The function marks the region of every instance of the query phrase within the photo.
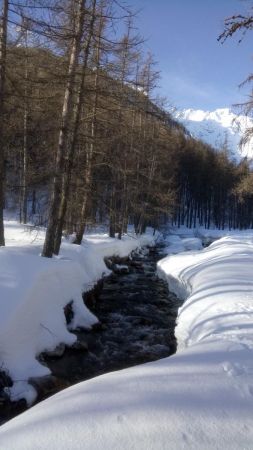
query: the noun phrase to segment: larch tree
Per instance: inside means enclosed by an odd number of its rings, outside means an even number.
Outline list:
[[[244,14],[239,14],[231,16],[225,19],[224,24],[224,28],[223,32],[219,35],[218,40],[223,44],[227,39],[232,37],[237,34],[240,35],[239,39],[239,43],[242,41],[246,33],[253,30],[253,6],[251,6],[248,13]],[[249,96],[249,100],[237,106],[242,108],[246,115],[253,117],[253,89],[252,87]],[[247,129],[241,143],[242,144],[250,140],[253,135],[253,127]],[[241,86],[252,83],[253,81],[253,74],[251,73],[241,84]]]
[[[82,241],[87,219],[87,214],[88,196],[89,196],[92,183],[92,169],[94,156],[97,121],[98,95],[100,71],[100,66],[102,46],[102,37],[106,19],[105,16],[105,2],[102,0],[100,3],[98,13],[98,23],[95,32],[95,38],[93,48],[93,56],[92,60],[94,77],[93,75],[93,94],[89,125],[89,138],[86,143],[85,148],[85,167],[83,176],[84,182],[84,191],[82,195],[81,207],[79,215],[79,219],[76,234],[75,243],[80,245]]]
[[[53,250],[54,254],[58,254],[60,249],[61,240],[67,206],[67,204],[70,188],[73,166],[78,140],[78,133],[80,125],[81,113],[84,101],[85,91],[85,79],[93,36],[96,19],[96,12],[97,0],[92,0],[91,7],[86,14],[88,18],[85,24],[87,28],[86,32],[85,41],[83,45],[83,59],[80,76],[79,85],[76,79],[77,88],[77,92],[73,100],[73,108],[71,128],[69,126],[69,132],[67,138],[67,146],[66,151],[67,153],[65,170],[62,175],[62,182],[61,201],[58,216],[57,227],[55,233],[54,244],[54,248]],[[82,214],[81,210],[80,214]]]
[[[23,17],[21,28],[23,32],[24,38],[25,57],[24,68],[24,90],[23,109],[23,143],[21,155],[22,167],[20,181],[21,181],[20,198],[20,222],[26,224],[27,222],[27,207],[28,185],[28,145],[29,147],[28,138],[28,130],[29,110],[29,106],[28,83],[29,85],[28,76],[28,36],[29,22]]]
[[[9,0],[2,0],[1,14],[0,21],[0,245],[5,246],[4,229],[3,217],[4,201],[4,183],[5,173],[4,162],[5,158],[4,153],[4,139],[3,135],[4,127],[3,125],[4,121],[4,113],[5,91],[6,65],[7,34],[8,12],[9,4]]]
[[[60,210],[62,198],[62,177],[66,170],[68,151],[68,143],[69,127],[74,99],[74,86],[75,84],[83,34],[84,21],[86,12],[84,0],[79,0],[74,3],[74,25],[73,36],[69,56],[69,63],[67,81],[62,109],[61,125],[59,133],[58,147],[56,157],[55,170],[49,212],[48,222],[45,240],[42,253],[42,256],[51,258],[54,252],[56,232],[60,216]]]

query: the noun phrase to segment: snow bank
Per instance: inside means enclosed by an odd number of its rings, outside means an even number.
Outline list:
[[[14,382],[14,386],[10,390],[12,399],[16,400],[24,397],[30,404],[36,396],[34,389],[26,382],[30,377],[41,377],[50,373],[49,369],[40,363],[36,358],[41,352],[53,350],[58,344],[63,343],[69,346],[75,342],[76,336],[69,331],[80,327],[89,328],[97,322],[97,318],[90,312],[83,302],[82,293],[92,288],[95,283],[104,275],[110,273],[104,262],[104,257],[113,255],[126,256],[135,248],[152,243],[153,239],[150,234],[139,239],[129,236],[124,237],[121,242],[106,235],[91,235],[86,237],[82,246],[72,244],[64,242],[59,257],[51,259],[40,257],[41,247],[44,238],[42,229],[37,235],[35,230],[28,231],[16,223],[7,221],[6,232],[7,247],[0,249],[0,363],[1,369],[7,371]],[[74,315],[71,323],[67,326],[63,308],[71,301]]]
[[[35,406],[26,412],[0,427],[0,442],[3,450],[60,450],[64,448],[71,450],[87,449],[92,450],[153,450],[170,449],[181,450],[185,449],[204,450],[252,450],[253,435],[252,418],[252,371],[246,372],[246,363],[252,365],[252,353],[246,352],[240,360],[241,349],[238,345],[230,346],[229,353],[226,345],[216,346],[212,342],[204,346],[197,345],[172,357],[98,377],[71,387]]]
[[[193,251],[168,257],[159,262],[158,272],[168,281],[171,288],[186,300],[179,314],[177,333],[181,349],[176,355],[159,361],[112,373],[75,385],[37,405],[0,428],[0,442],[4,450],[43,450],[58,450],[65,448],[76,450],[86,448],[90,450],[170,449],[223,450],[253,450],[253,368],[252,357],[253,335],[253,282],[252,278],[253,256],[253,235],[242,238],[224,238],[202,251]]]
[[[180,237],[179,235],[175,234],[171,234],[167,235],[165,239],[166,247],[164,251],[168,254],[175,254],[191,250],[198,250],[202,249],[202,239],[197,237],[192,237],[192,231],[190,235],[191,236],[185,235],[188,237]],[[182,236],[185,236],[184,232]]]
[[[170,233],[165,237],[166,241],[174,236],[180,237],[181,239],[188,238],[198,238],[203,241],[211,242],[215,240],[219,239],[223,237],[232,237],[240,239],[242,238],[251,239],[252,235],[252,229],[239,230],[226,228],[222,229],[212,228],[207,229],[202,226],[198,226],[195,228],[189,228],[183,225],[179,227],[174,227],[170,226],[167,231]]]
[[[251,325],[253,310],[253,281],[252,276],[253,254],[253,240],[252,236],[238,238],[232,237],[225,237],[215,242],[201,252],[193,252],[169,256],[158,263],[159,274],[168,281],[170,289],[180,297],[187,300],[179,311],[178,324],[176,332],[179,345],[185,347],[207,339],[231,340],[231,335],[236,342],[248,344],[249,331],[253,331]]]
[[[111,238],[106,234],[90,234],[85,237],[81,246],[67,243],[63,243],[61,249],[61,256],[70,258],[78,262],[87,276],[88,276],[88,282],[85,286],[85,290],[89,290],[101,277],[110,273],[104,262],[104,257],[109,257],[114,255],[122,258],[128,256],[134,249],[141,247],[154,244],[154,238],[150,232],[137,238],[133,235],[123,236],[121,240]]]
[[[73,301],[74,318],[71,327],[75,328],[79,326],[87,328],[97,322],[96,318],[85,306],[82,299],[82,288],[85,275],[78,264],[74,261],[50,260],[32,255],[27,255],[16,252],[8,252],[8,248],[0,250],[0,259],[1,273],[0,280],[1,298],[0,303],[1,307],[0,326],[0,354],[1,366],[7,369],[12,379],[17,380],[25,380],[29,377],[37,377],[49,374],[49,370],[34,358],[44,350],[53,350],[60,342],[69,345],[74,343],[76,336],[67,330],[63,307],[71,300]]]

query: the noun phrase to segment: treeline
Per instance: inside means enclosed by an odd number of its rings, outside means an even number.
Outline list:
[[[162,100],[154,98],[158,75],[152,56],[143,52],[142,39],[134,30],[132,12],[114,0],[25,0],[12,2],[5,0],[1,11],[0,49],[0,244],[4,246],[3,208],[19,205],[20,221],[24,223],[37,217],[37,224],[48,226],[42,255],[49,257],[59,252],[63,231],[75,233],[77,245],[81,243],[87,225],[101,223],[107,226],[111,236],[121,237],[130,222],[134,224],[137,233],[142,233],[148,224],[156,228],[169,219],[178,224],[185,224],[190,227],[200,224],[209,227],[212,223],[219,227],[252,227],[252,198],[249,186],[251,174],[246,161],[238,167],[228,160],[225,152],[217,153],[206,145],[191,138],[183,126],[176,122],[166,110]]]
[[[200,141],[192,140],[188,140],[186,146],[183,145],[178,155],[179,159],[178,180],[178,202],[173,219],[173,224],[178,226],[184,225],[190,228],[198,226],[203,226],[206,228],[215,227],[221,229],[226,227],[240,229],[249,228],[253,228],[253,178],[249,163],[246,159],[241,161],[240,164],[230,161],[228,148],[224,148],[217,151]]]

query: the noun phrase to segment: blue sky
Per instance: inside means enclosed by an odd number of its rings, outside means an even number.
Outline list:
[[[179,108],[189,108],[209,110],[225,107],[231,107],[233,103],[244,102],[249,89],[238,90],[238,86],[253,70],[253,54],[252,35],[248,34],[240,45],[238,42],[239,36],[228,40],[222,46],[216,39],[223,29],[224,18],[247,10],[251,2],[247,0],[128,0],[128,4],[132,5],[135,10],[141,9],[136,19],[136,24],[141,33],[147,40],[144,46],[146,50],[150,50],[154,55],[161,73],[160,87],[160,94],[168,97],[169,103]]]

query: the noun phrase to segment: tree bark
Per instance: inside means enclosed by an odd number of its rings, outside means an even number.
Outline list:
[[[83,30],[85,11],[83,0],[78,0],[77,7],[77,19],[76,32],[72,44],[70,55],[68,75],[68,81],[66,86],[62,112],[62,122],[59,134],[58,146],[56,160],[56,168],[53,183],[53,187],[49,212],[48,224],[46,234],[42,255],[45,257],[52,257],[54,250],[56,232],[58,224],[60,208],[62,196],[62,175],[66,169],[67,144],[69,128],[69,123],[71,115],[74,91],[74,85],[78,60],[80,52],[81,41]]]
[[[9,0],[3,0],[1,12],[0,23],[0,246],[5,246],[4,229],[3,217],[4,201],[4,180],[5,176],[4,163],[4,144],[3,133],[4,109],[5,89],[6,67],[6,58],[7,36],[7,26],[8,16]]]
[[[86,164],[84,177],[85,183],[85,191],[83,199],[82,204],[80,215],[80,220],[77,228],[76,235],[75,244],[81,245],[83,237],[85,230],[87,215],[87,209],[88,197],[90,190],[92,182],[92,168],[94,149],[96,133],[97,114],[98,94],[99,71],[100,67],[100,54],[101,38],[103,26],[103,18],[102,9],[100,10],[101,15],[98,32],[98,39],[96,49],[96,69],[94,83],[94,91],[95,93],[92,111],[91,130],[91,141],[88,145],[86,151]]]
[[[96,0],[93,0],[93,6],[85,49],[84,54],[84,58],[82,70],[80,86],[79,87],[74,110],[73,129],[71,134],[70,141],[68,148],[67,164],[66,171],[63,175],[62,190],[62,195],[61,202],[59,210],[59,214],[56,231],[54,242],[54,254],[58,254],[60,249],[62,233],[65,218],[70,187],[73,164],[75,156],[77,142],[78,132],[79,127],[80,123],[81,112],[83,104],[86,71],[88,63],[88,59],[90,50],[91,41],[93,34],[95,21],[96,17],[95,13],[96,5]]]
[[[21,215],[20,213],[21,222],[25,224],[27,223],[27,199],[28,189],[27,185],[28,163],[28,67],[27,44],[27,31],[26,29],[25,42],[26,46],[25,65],[25,88],[24,97],[25,95],[24,103],[24,107],[23,130],[23,142],[22,165],[22,175],[21,184],[22,182],[21,191]]]

